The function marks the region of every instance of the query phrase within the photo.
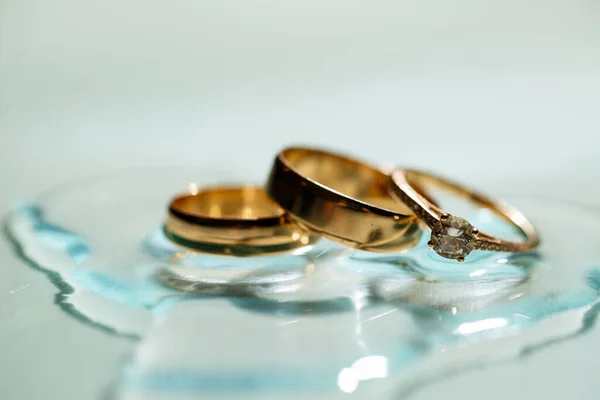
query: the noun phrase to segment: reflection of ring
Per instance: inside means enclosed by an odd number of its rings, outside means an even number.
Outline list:
[[[402,169],[398,169],[391,174],[391,191],[413,210],[417,216],[425,222],[432,230],[429,245],[442,257],[464,261],[465,257],[474,249],[481,250],[505,252],[521,252],[533,250],[539,243],[539,239],[535,229],[522,213],[513,207],[500,201],[491,199],[453,182],[421,171]],[[439,208],[426,197],[422,188],[428,185],[436,186],[458,196],[466,198],[478,205],[489,209],[502,219],[510,223],[519,229],[526,239],[524,242],[509,242],[479,231],[463,218],[452,216]]]
[[[163,230],[169,239],[177,244],[207,253],[237,256],[253,256],[285,252],[314,243],[319,237],[310,234],[290,220],[289,216],[258,187],[250,186],[241,187],[222,187],[205,189],[195,193],[175,197],[170,203],[168,216]]]
[[[282,151],[275,160],[266,188],[267,193],[301,225],[323,236],[354,248],[372,251],[400,251],[414,246],[418,241],[422,232],[419,227],[416,216],[389,194],[389,175],[376,168],[358,161],[337,154],[306,148],[287,148]]]

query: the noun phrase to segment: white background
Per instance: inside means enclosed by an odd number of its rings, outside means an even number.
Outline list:
[[[341,149],[374,162],[417,165],[440,171],[496,193],[552,196],[600,206],[600,141],[600,4],[591,0],[460,1],[356,0],[226,0],[211,2],[196,0],[152,1],[0,0],[0,205],[5,212],[15,203],[63,182],[115,169],[149,165],[206,165],[240,171],[240,176],[261,182],[277,149],[294,142]],[[7,399],[95,398],[99,386],[110,380],[116,358],[131,345],[98,332],[77,335],[83,328],[52,305],[54,289],[43,275],[23,267],[8,244],[0,244],[0,375],[0,394]],[[539,374],[497,366],[529,386],[548,388],[544,398],[562,399],[581,382],[556,368],[574,354],[568,347],[589,345],[595,333],[529,360],[547,367]],[[492,394],[506,397],[511,389],[489,376],[467,394],[460,392],[461,383],[474,381],[463,376],[446,382],[448,393],[461,393],[462,399],[480,398],[481,390],[492,387]]]

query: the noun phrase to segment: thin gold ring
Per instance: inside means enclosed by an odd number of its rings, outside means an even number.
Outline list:
[[[499,200],[490,198],[464,186],[429,173],[410,169],[398,169],[392,172],[390,189],[392,193],[413,210],[415,214],[431,228],[431,239],[428,244],[437,253],[441,256],[462,262],[472,250],[479,250],[503,252],[524,252],[534,250],[540,243],[539,237],[533,225],[522,213],[515,208]],[[518,228],[524,237],[524,242],[512,242],[481,232],[464,219],[449,214],[430,201],[423,188],[429,186],[436,186],[488,209],[501,218]]]
[[[327,238],[357,249],[381,252],[401,251],[413,247],[419,240],[422,233],[416,217],[409,209],[392,197],[388,190],[389,176],[386,172],[364,163],[341,155],[309,148],[287,148],[280,152],[274,162],[265,191],[304,228]]]
[[[282,208],[270,199],[262,188],[254,186],[243,186],[239,187],[214,187],[175,197],[171,200],[164,228],[165,235],[172,241],[179,245],[206,253],[242,257],[282,253],[312,244],[318,240],[318,236],[311,234],[292,221]]]

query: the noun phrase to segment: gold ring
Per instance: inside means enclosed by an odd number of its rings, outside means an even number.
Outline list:
[[[523,252],[532,250],[539,245],[539,237],[534,227],[522,213],[513,207],[501,201],[489,198],[461,185],[422,171],[403,169],[397,169],[391,173],[391,192],[414,211],[417,216],[431,228],[431,239],[428,244],[440,256],[462,262],[472,250],[479,250],[505,252]],[[462,218],[450,215],[431,202],[422,189],[428,185],[436,186],[455,195],[466,198],[472,202],[488,209],[501,218],[518,228],[525,238],[524,242],[515,242],[507,241],[479,231],[466,220]]]
[[[293,222],[285,212],[267,196],[263,189],[255,186],[244,186],[240,187],[213,187],[173,198],[169,206],[168,216],[164,226],[164,232],[171,241],[183,246],[206,253],[244,257],[287,252],[317,242],[318,236],[309,233]]]
[[[419,241],[422,233],[415,215],[389,193],[389,176],[386,172],[356,160],[328,152],[306,148],[286,148],[276,157],[265,191],[303,227],[327,238],[357,249],[382,252],[399,251],[412,247]]]

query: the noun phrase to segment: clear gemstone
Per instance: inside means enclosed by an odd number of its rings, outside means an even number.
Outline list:
[[[446,258],[455,259],[466,257],[473,249],[475,241],[472,231],[473,227],[469,222],[462,218],[453,216],[449,216],[448,218],[438,221],[433,227],[431,234],[431,242],[433,250],[441,256]]]

